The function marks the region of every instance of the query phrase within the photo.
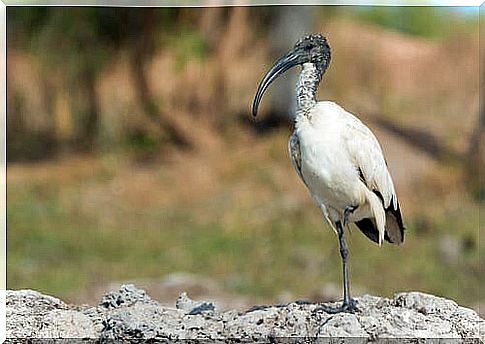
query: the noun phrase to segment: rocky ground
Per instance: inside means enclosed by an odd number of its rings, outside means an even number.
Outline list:
[[[319,308],[319,304],[300,302],[279,305],[259,306],[243,311],[221,311],[211,302],[193,301],[183,292],[178,299],[175,307],[166,307],[151,299],[145,292],[132,285],[123,285],[118,291],[107,293],[97,306],[77,306],[69,305],[56,298],[30,290],[6,291],[7,319],[7,336],[12,343],[22,338],[89,338],[107,342],[113,340],[135,342],[142,340],[158,340],[168,342],[179,339],[216,339],[243,342],[273,342],[293,337],[292,342],[311,341],[320,338],[324,341],[339,338],[338,343],[364,343],[395,338],[395,343],[423,341],[454,343],[478,343],[485,340],[485,321],[472,310],[459,306],[453,301],[427,294],[416,292],[401,293],[390,299],[367,295],[357,298],[359,310],[354,313],[328,314]]]

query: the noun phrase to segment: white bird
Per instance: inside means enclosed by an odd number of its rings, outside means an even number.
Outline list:
[[[328,101],[317,102],[316,95],[318,86],[330,63],[331,51],[326,38],[319,34],[305,36],[297,42],[292,50],[275,62],[260,83],[253,104],[253,115],[256,116],[260,101],[266,89],[277,77],[292,67],[298,65],[302,66],[296,90],[296,113],[294,121],[294,129],[288,144],[291,161],[296,171],[325,217],[338,236],[342,261],[344,296],[342,305],[336,308],[322,307],[327,312],[353,311],[357,309],[355,301],[350,297],[347,261],[348,252],[343,229],[352,222],[370,239],[381,246],[383,240],[400,245],[404,239],[404,228],[398,200],[390,174],[380,146],[374,134],[356,117],[335,103]]]

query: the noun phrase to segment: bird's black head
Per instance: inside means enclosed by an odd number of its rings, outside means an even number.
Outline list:
[[[293,49],[290,53],[299,56],[299,64],[307,63],[308,62],[312,63],[319,69],[324,73],[330,63],[331,55],[331,50],[326,38],[320,34],[313,34],[304,37],[299,40],[295,45]]]
[[[295,45],[293,49],[276,61],[264,77],[261,82],[256,93],[253,103],[252,114],[256,116],[260,101],[265,91],[272,82],[280,75],[292,67],[298,65],[302,65],[306,63],[312,63],[322,75],[327,69],[331,59],[331,50],[326,38],[320,34],[311,34],[300,39]]]

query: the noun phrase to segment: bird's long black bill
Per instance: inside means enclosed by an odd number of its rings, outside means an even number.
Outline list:
[[[298,64],[298,56],[290,52],[277,60],[271,68],[266,74],[260,83],[257,90],[253,103],[252,112],[253,116],[257,115],[259,104],[264,93],[271,83],[280,75],[292,67]]]

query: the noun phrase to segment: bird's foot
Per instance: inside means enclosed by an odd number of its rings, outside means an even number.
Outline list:
[[[344,301],[342,305],[338,307],[333,307],[325,305],[322,305],[317,308],[316,307],[316,311],[323,311],[330,314],[335,314],[344,312],[347,313],[354,313],[359,310],[357,306],[357,302],[353,299],[348,300],[350,301]]]

